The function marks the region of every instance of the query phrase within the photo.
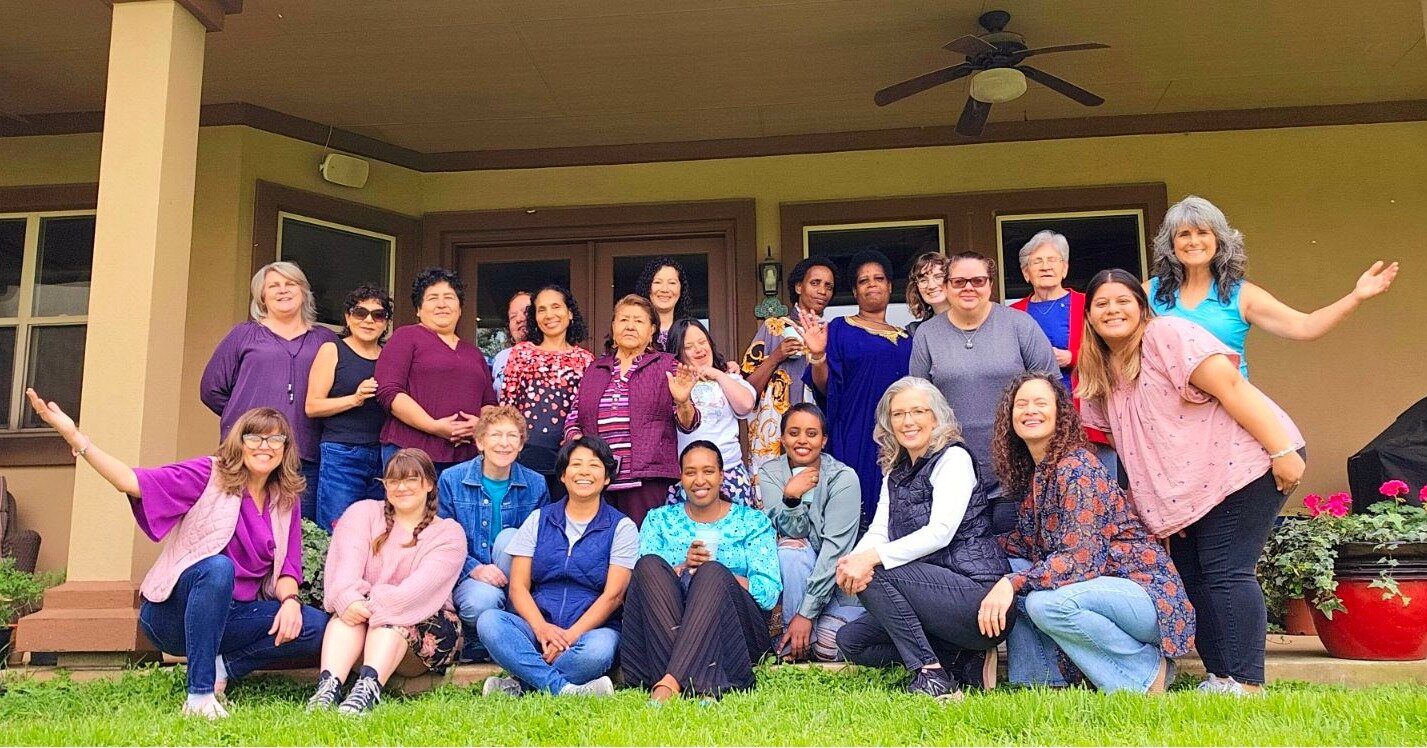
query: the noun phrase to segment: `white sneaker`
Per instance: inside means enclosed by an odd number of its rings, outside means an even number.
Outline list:
[[[567,684],[559,691],[560,695],[592,696],[608,696],[613,695],[614,689],[611,679],[607,676],[602,676],[584,684]]]
[[[1197,688],[1198,692],[1209,693],[1224,693],[1228,688],[1228,682],[1231,678],[1221,678],[1211,673],[1201,682]]]
[[[518,680],[512,677],[489,676],[483,683],[482,696],[490,696],[494,694],[502,694],[514,697],[521,697],[523,689]]]
[[[1254,698],[1262,696],[1264,692],[1262,689],[1252,691],[1248,689],[1241,683],[1231,676],[1220,680],[1223,685],[1222,692],[1233,696],[1247,698]]]
[[[225,718],[231,716],[214,695],[209,694],[195,699],[191,698],[185,702],[182,711],[183,716],[196,716],[213,720]]]

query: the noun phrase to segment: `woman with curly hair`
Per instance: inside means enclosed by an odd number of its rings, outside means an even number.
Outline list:
[[[906,302],[914,320],[907,325],[907,333],[914,336],[917,328],[926,320],[946,312],[950,305],[946,285],[949,267],[948,258],[939,252],[927,252],[915,258],[912,264],[906,291]]]
[[[587,327],[576,299],[566,287],[552,283],[535,291],[526,319],[524,339],[512,349],[506,366],[501,400],[519,411],[528,426],[528,439],[517,461],[522,465],[543,475],[551,500],[564,497],[564,486],[555,470],[555,457],[561,446],[564,425],[585,372],[595,357],[579,345],[587,339]]]
[[[1011,558],[1012,573],[998,581],[981,603],[977,619],[983,633],[993,637],[1005,630],[1012,606],[1023,616],[1008,636],[1010,681],[1026,685],[1063,686],[1076,679],[1076,669],[1102,691],[1126,690],[1161,694],[1174,678],[1173,658],[1186,655],[1192,646],[1195,622],[1182,580],[1168,553],[1147,530],[1123,492],[1090,450],[1074,402],[1056,374],[1033,372],[1016,377],[999,400],[991,449],[993,464],[1009,494],[1023,496],[1014,530],[998,539]],[[1069,659],[1073,669],[1060,661],[1060,652]]]
[[[636,284],[635,293],[649,300],[657,313],[655,343],[658,350],[665,351],[670,331],[675,321],[691,317],[689,298],[690,289],[685,271],[680,263],[670,257],[656,257],[646,264]]]
[[[359,714],[372,710],[380,701],[383,686],[394,671],[413,676],[432,670],[444,672],[461,650],[461,626],[450,597],[465,558],[465,534],[459,522],[437,517],[436,471],[429,457],[419,449],[401,449],[387,463],[382,481],[387,493],[384,501],[359,501],[347,509],[332,536],[324,571],[324,607],[332,615],[323,638],[321,667],[315,692],[307,704],[310,710],[333,708],[358,657],[363,661],[356,680],[339,709],[342,714]]]
[[[1241,376],[1249,378],[1244,343],[1249,328],[1256,325],[1276,336],[1296,340],[1314,340],[1326,334],[1347,318],[1360,304],[1388,290],[1398,272],[1398,262],[1376,261],[1359,277],[1352,291],[1337,301],[1307,314],[1288,306],[1266,290],[1244,279],[1247,262],[1242,232],[1230,226],[1224,213],[1208,200],[1191,194],[1169,208],[1153,241],[1152,277],[1143,285],[1155,314],[1180,317],[1198,323],[1238,355]]]

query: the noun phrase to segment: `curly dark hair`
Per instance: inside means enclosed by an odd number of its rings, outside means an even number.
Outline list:
[[[836,279],[838,268],[832,260],[824,256],[812,256],[803,259],[794,265],[787,278],[787,292],[790,302],[794,305],[799,304],[799,295],[796,289],[797,285],[803,282],[808,271],[814,267],[824,267]]]
[[[414,309],[419,309],[426,290],[432,286],[444,282],[449,284],[458,297],[458,302],[464,305],[464,285],[456,274],[444,268],[438,267],[428,267],[417,274],[412,284],[411,300]]]
[[[673,319],[677,320],[690,317],[689,308],[691,301],[692,290],[685,271],[680,263],[668,256],[662,256],[649,260],[644,267],[636,283],[635,293],[652,301],[651,292],[654,277],[662,267],[671,267],[675,269],[680,283],[680,295],[673,311]],[[655,322],[657,329],[659,321],[656,315]]]
[[[1013,379],[1003,392],[998,403],[991,444],[992,467],[995,473],[1005,487],[1007,496],[1021,496],[1029,489],[1036,465],[1025,442],[1015,432],[1011,417],[1017,392],[1025,383],[1036,380],[1044,381],[1051,386],[1056,398],[1055,428],[1045,459],[1052,465],[1074,450],[1088,446],[1081,420],[1070,394],[1063,385],[1059,373],[1026,372]]]
[[[540,294],[549,291],[559,293],[570,312],[571,319],[566,332],[566,343],[572,345],[577,345],[585,341],[588,335],[588,328],[577,301],[567,287],[557,283],[552,283],[541,287],[530,295],[531,303],[526,313],[524,340],[539,346],[545,336],[536,321],[534,303]]]
[[[682,363],[688,363],[684,358],[683,351],[685,338],[690,328],[696,328],[703,332],[709,343],[712,358],[711,365],[715,368],[721,370],[725,368],[727,361],[719,350],[714,340],[708,330],[699,320],[691,318],[678,320],[672,325],[667,338],[667,352],[674,356]]]
[[[394,306],[391,297],[385,289],[375,284],[367,283],[359,286],[351,291],[347,296],[344,303],[343,310],[350,310],[358,306],[361,302],[370,300],[377,301],[385,312],[389,321],[393,319]],[[384,344],[390,333],[390,324],[378,339],[378,344]],[[339,337],[349,337],[352,333],[345,323],[339,333]]]

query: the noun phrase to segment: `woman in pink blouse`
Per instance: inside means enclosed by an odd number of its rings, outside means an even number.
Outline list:
[[[163,652],[188,657],[187,698],[182,711],[212,719],[229,716],[220,699],[229,678],[238,678],[274,660],[299,660],[316,657],[327,616],[298,600],[302,555],[299,498],[305,486],[291,426],[281,413],[269,407],[252,408],[237,418],[214,454],[152,469],[132,468],[97,447],[55,403],[43,401],[32,388],[25,392],[38,415],[64,438],[74,453],[128,498],[137,524],[152,541],[168,538],[163,551],[142,582],[139,623],[147,637]]]
[[[315,692],[307,704],[310,710],[332,708],[358,656],[363,662],[356,681],[338,710],[346,715],[368,712],[380,702],[383,684],[397,670],[412,676],[430,670],[444,671],[461,650],[461,627],[449,594],[465,561],[465,533],[455,520],[437,518],[436,472],[430,458],[419,449],[401,449],[387,463],[382,481],[386,489],[385,501],[362,500],[346,509],[332,536],[324,571],[325,607],[331,615],[322,644],[321,670]]]
[[[1079,387],[1085,424],[1108,434],[1129,474],[1135,507],[1151,533],[1170,540],[1171,554],[1198,615],[1197,648],[1210,675],[1200,689],[1239,695],[1259,692],[1264,679],[1265,604],[1254,568],[1278,513],[1304,474],[1303,438],[1286,413],[1240,376],[1238,355],[1197,324],[1178,318],[1155,316],[1137,277],[1118,269],[1099,272],[1087,287],[1087,321],[1079,368]]]

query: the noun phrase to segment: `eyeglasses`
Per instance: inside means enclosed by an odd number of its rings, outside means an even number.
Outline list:
[[[1027,261],[1026,266],[1030,267],[1053,266],[1061,264],[1064,260],[1056,254],[1055,256],[1040,257]]]
[[[287,442],[288,438],[285,434],[277,434],[263,435],[251,433],[242,434],[242,440],[245,445],[250,448],[257,448],[264,445],[274,448],[280,448]]]
[[[369,317],[377,322],[384,322],[388,320],[390,315],[385,309],[369,309],[364,307],[356,306],[349,309],[347,314],[358,320],[364,320]]]
[[[419,488],[423,479],[418,476],[410,476],[408,477],[393,479],[380,478],[380,481],[388,491],[395,490],[404,490],[413,491]]]
[[[889,415],[892,421],[900,421],[910,419],[919,419],[932,413],[932,409],[923,407],[919,407],[906,410],[901,410],[891,411]]]
[[[962,289],[969,285],[974,288],[979,289],[988,286],[991,277],[983,275],[984,276],[966,277],[950,277],[948,281],[953,289]]]
[[[922,286],[937,287],[945,284],[946,280],[945,274],[941,273],[923,274],[917,278],[917,285]]]

